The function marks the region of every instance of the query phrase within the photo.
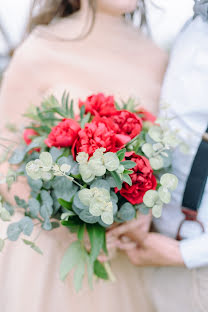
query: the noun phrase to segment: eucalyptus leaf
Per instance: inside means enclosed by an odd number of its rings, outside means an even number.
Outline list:
[[[149,213],[150,209],[150,208],[146,206],[146,205],[142,203],[142,204],[137,205],[136,204],[135,209],[139,210],[140,213],[144,215],[147,215]]]
[[[74,284],[76,292],[77,292],[82,288],[82,284],[84,276],[85,270],[85,266],[86,264],[85,259],[81,258],[80,259],[77,265],[76,269],[74,273]]]
[[[171,199],[171,195],[167,188],[161,186],[158,190],[158,194],[160,198],[163,203],[167,204],[169,203]]]
[[[109,191],[110,191],[110,187],[107,181],[102,179],[98,179],[96,180],[91,184],[90,188],[95,188],[93,187],[99,188],[103,188],[108,190]]]
[[[117,214],[117,218],[118,217],[124,221],[129,221],[136,217],[136,212],[133,206],[133,205],[128,202],[124,204],[120,207],[120,208]]]
[[[20,235],[22,231],[20,227],[18,222],[14,222],[16,223],[12,223],[8,226],[7,231],[7,236],[10,241],[15,241],[19,238],[19,234]]]
[[[79,215],[79,218],[83,221],[90,224],[94,224],[94,223],[98,222],[98,217],[94,216],[90,214],[89,209],[84,209],[84,211],[83,209]]]
[[[123,177],[123,181],[127,183],[128,185],[132,186],[132,182],[131,178],[128,174],[124,174]]]
[[[0,212],[0,217],[2,221],[10,221],[11,218],[10,213],[6,210],[7,209],[3,207]]]
[[[13,197],[15,198],[15,201],[18,206],[25,209],[29,206],[28,205],[24,199],[21,199],[17,196]]]
[[[160,180],[161,185],[173,191],[174,190],[176,189],[178,184],[178,180],[176,176],[172,174],[168,173],[167,173],[163,175],[162,176]]]
[[[162,205],[154,205],[152,209],[152,215],[156,218],[157,218],[161,217],[162,213]]]
[[[124,148],[122,149],[118,151],[117,150],[117,155],[120,161],[122,161],[124,159],[126,151],[126,148]]]
[[[31,216],[34,218],[38,216],[40,209],[40,204],[38,200],[34,198],[30,198],[28,204],[29,204],[29,208]]]
[[[152,170],[158,170],[162,169],[164,165],[163,160],[163,158],[159,155],[152,157],[149,159],[151,167],[154,169]]]
[[[79,197],[79,193],[76,193],[75,197],[74,195],[73,203],[75,206],[81,210],[88,210],[88,207],[82,203]]]
[[[119,189],[117,190],[121,190],[122,186],[122,182],[119,175],[115,172],[110,172],[113,178],[117,188]]]
[[[54,147],[53,146],[50,150],[50,153],[52,157],[54,163],[55,162],[56,162],[57,159],[63,154],[64,150],[62,147],[61,149]]]
[[[122,161],[121,164],[122,165],[123,165],[125,169],[131,169],[135,167],[136,165],[137,164],[133,161],[127,160],[126,161]]]
[[[26,216],[27,217],[23,217],[19,222],[19,226],[24,235],[30,236],[33,230],[34,226],[33,222],[31,218]]]
[[[65,200],[66,201],[71,201],[71,200],[75,194],[77,192],[78,188],[75,184],[64,177],[55,177],[54,181],[53,179],[53,184],[54,192],[57,198],[61,198]]]
[[[9,163],[13,165],[16,165],[22,162],[25,156],[27,151],[26,152],[27,147],[23,146],[19,147],[14,151],[12,155],[9,159]]]
[[[157,191],[153,190],[149,190],[144,194],[143,199],[143,201],[146,206],[150,208],[152,208],[157,201],[159,197]]]
[[[32,178],[28,177],[27,180],[28,178],[28,183],[31,188],[34,192],[39,192],[43,185],[43,184],[42,180],[38,179],[40,180],[33,180]]]

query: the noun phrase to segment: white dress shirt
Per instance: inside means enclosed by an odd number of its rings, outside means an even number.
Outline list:
[[[178,38],[171,54],[169,67],[166,74],[162,91],[162,100],[171,105],[170,114],[176,116],[171,123],[172,127],[180,129],[180,134],[190,146],[190,152],[186,154],[176,151],[174,155],[173,166],[173,171],[177,176],[179,180],[179,186],[173,194],[171,203],[164,206],[162,217],[154,220],[155,227],[159,232],[169,236],[175,238],[180,222],[185,218],[181,210],[181,205],[186,182],[191,169],[192,164],[203,134],[207,128],[208,124],[208,22],[204,22],[199,16],[192,21],[185,28]],[[198,219],[202,221],[205,229],[204,233],[200,232],[196,222],[188,222],[183,228],[183,236],[185,239],[180,242],[180,249],[185,263],[188,268],[194,268],[208,265],[208,182],[207,182],[201,204],[198,213]],[[207,157],[207,163],[201,166],[208,166],[208,154]]]

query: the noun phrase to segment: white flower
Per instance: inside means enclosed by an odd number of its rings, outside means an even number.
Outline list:
[[[105,168],[109,171],[114,171],[119,168],[120,162],[116,153],[108,152],[106,153],[105,153],[103,157],[104,161]]]
[[[81,175],[84,182],[88,183],[94,180],[95,178],[95,172],[94,174],[90,168],[89,168],[88,164],[80,164],[79,169]]]
[[[87,164],[89,156],[88,154],[84,152],[80,152],[80,154],[79,152],[76,158],[76,161],[80,164]]]
[[[110,200],[110,192],[103,188],[99,188],[95,187],[91,189],[84,189],[80,191],[78,195],[80,200],[85,206],[89,207],[89,212],[94,216],[98,217],[100,216],[102,221],[106,224],[109,225],[113,223],[113,206],[111,201]]]

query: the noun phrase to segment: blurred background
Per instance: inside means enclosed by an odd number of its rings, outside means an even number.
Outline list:
[[[175,38],[187,20],[193,16],[193,0],[145,0],[146,12],[146,18],[148,25],[148,33],[156,43],[164,49],[169,50]],[[1,1],[0,6],[0,73],[2,73],[8,64],[13,51],[21,41],[24,35],[31,5],[33,0],[7,0],[5,1]],[[136,11],[133,17],[135,27],[139,27],[141,20],[141,15],[139,11]],[[128,15],[126,19],[130,18]]]

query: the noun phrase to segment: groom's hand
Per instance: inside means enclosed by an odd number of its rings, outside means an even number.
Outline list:
[[[125,244],[119,247],[124,250],[126,249],[126,252],[130,260],[134,265],[141,266],[184,266],[184,262],[181,255],[179,247],[179,242],[173,239],[157,233],[149,233],[143,241],[142,243],[140,239],[138,244],[135,248],[129,249],[128,246],[125,249]]]

